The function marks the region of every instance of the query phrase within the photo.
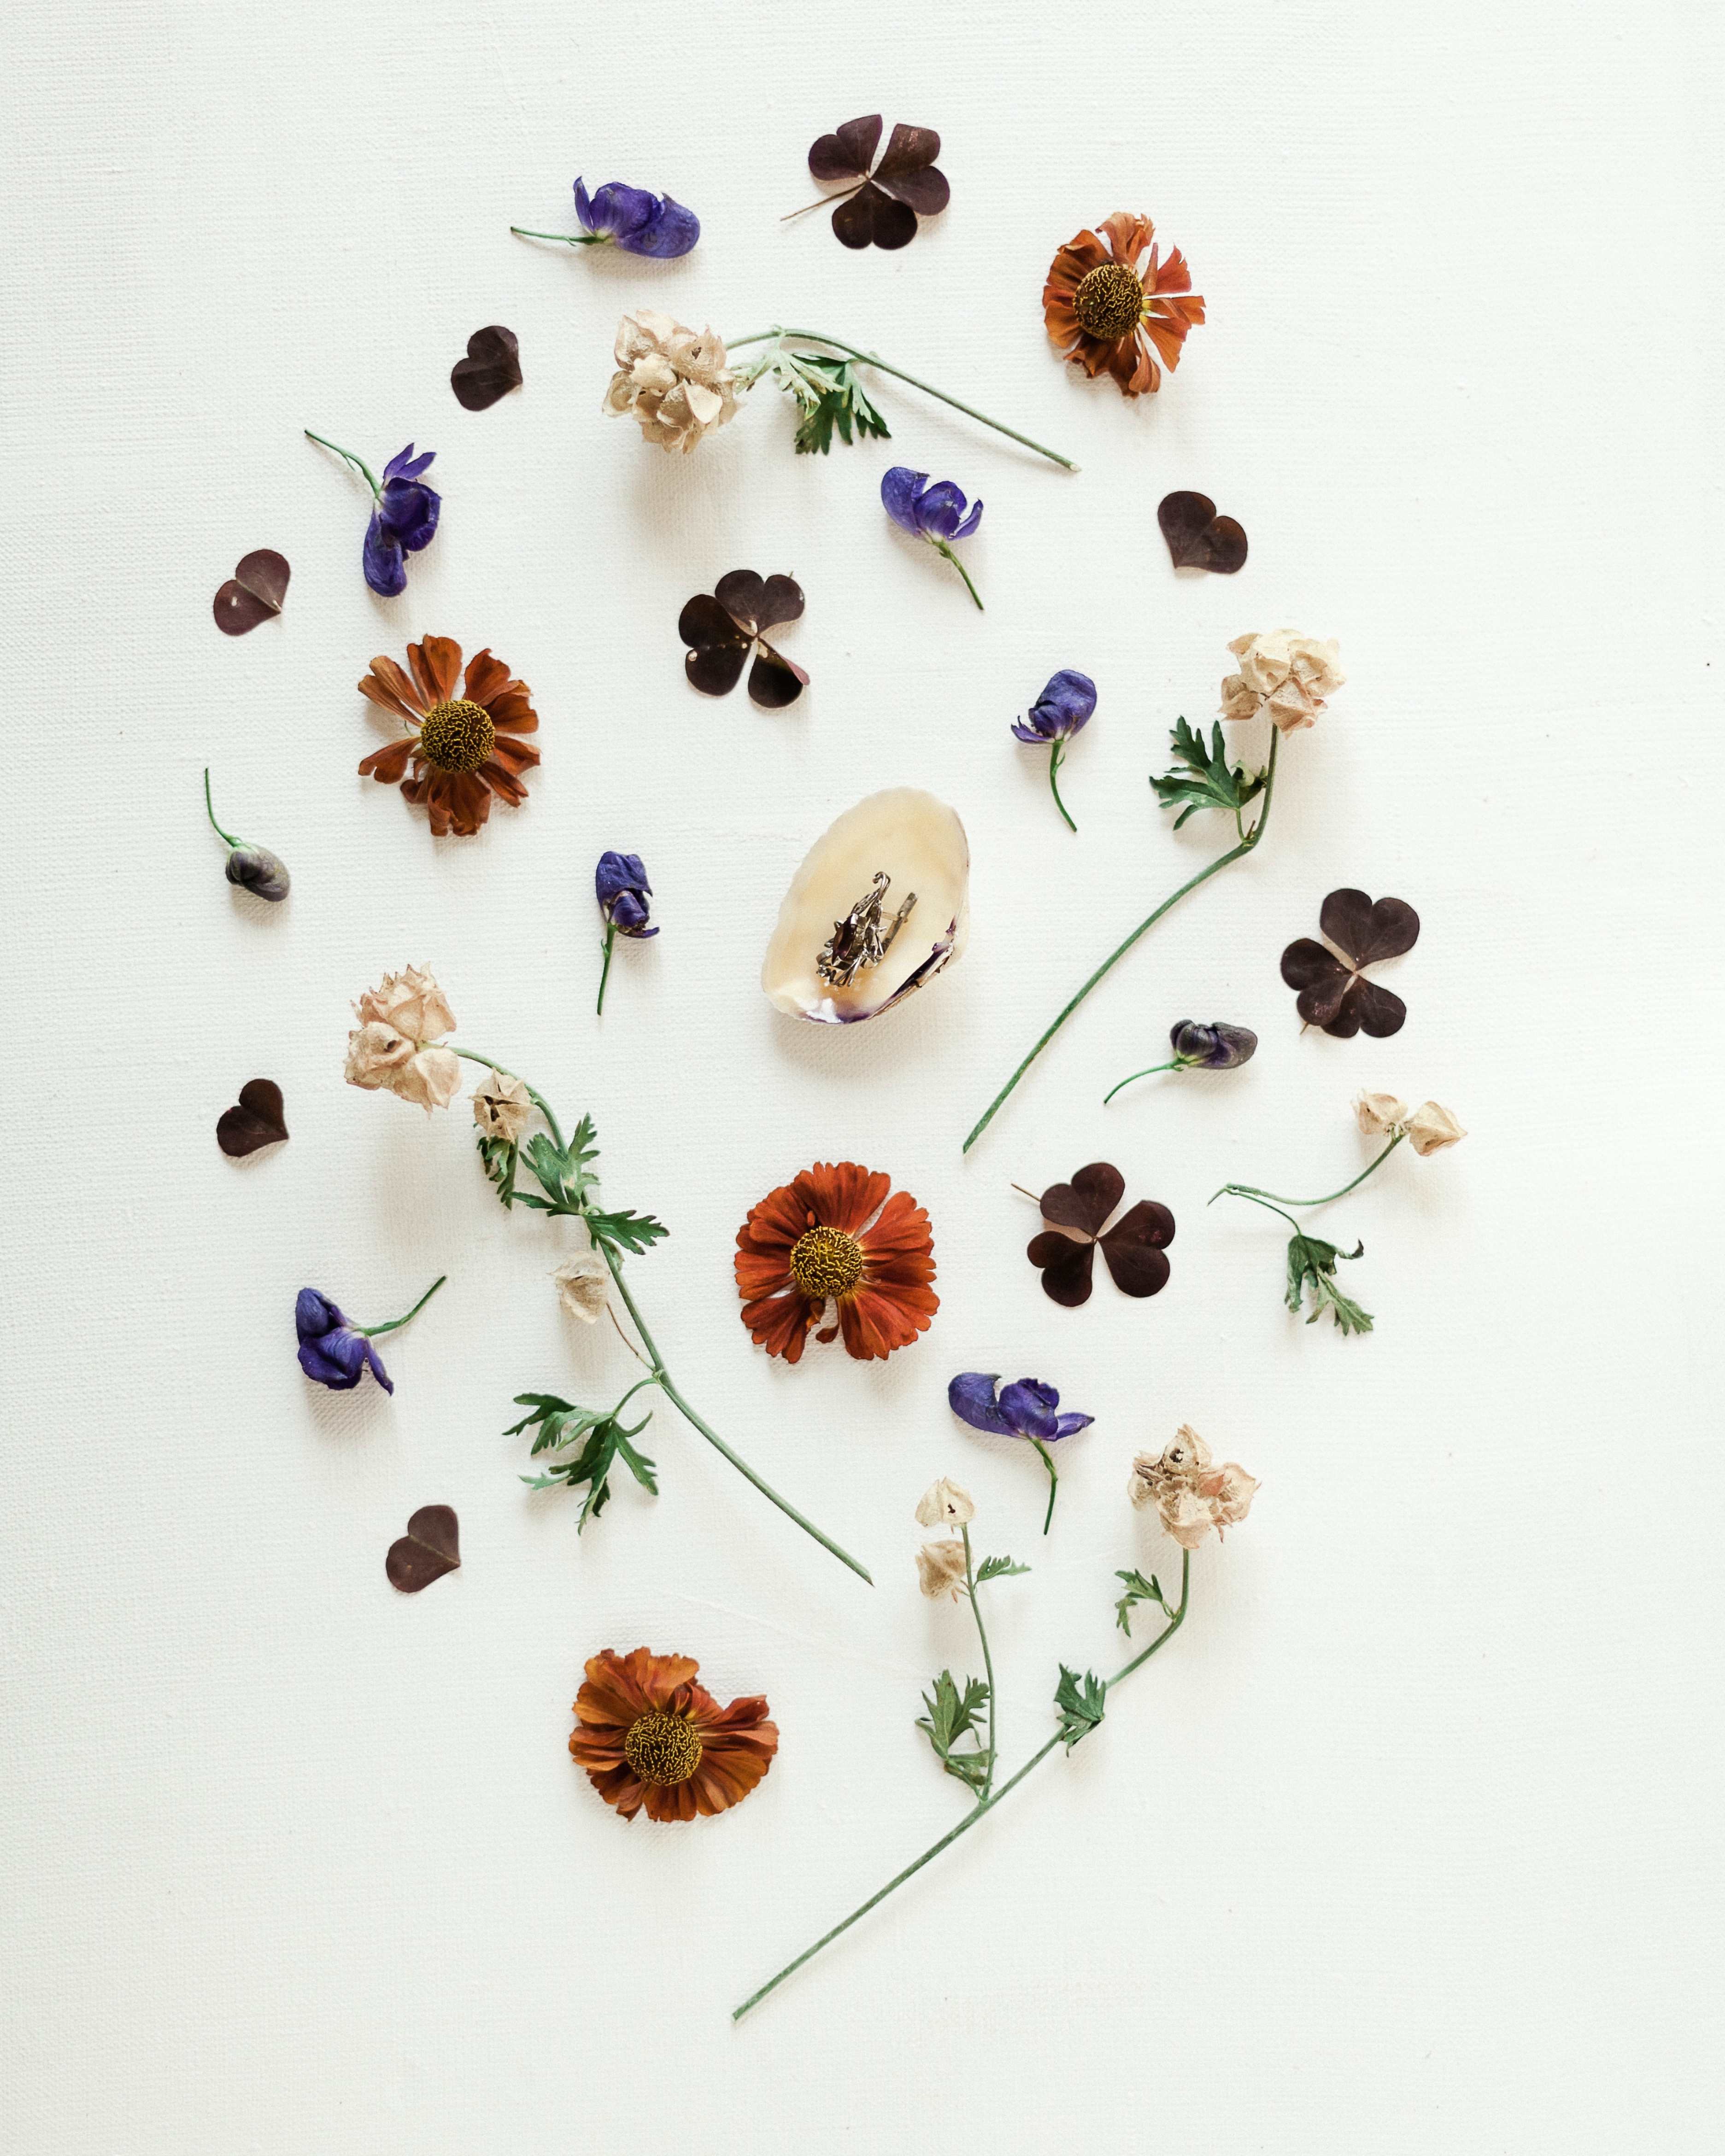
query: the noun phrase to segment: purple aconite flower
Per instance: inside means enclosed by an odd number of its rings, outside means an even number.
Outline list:
[[[640,856],[609,850],[601,855],[595,871],[596,897],[608,928],[624,935],[644,940],[659,933],[657,926],[649,926],[649,902],[652,891]]]
[[[1190,1020],[1179,1022],[1170,1029],[1170,1042],[1177,1058],[1188,1065],[1220,1070],[1235,1069],[1253,1057],[1258,1045],[1257,1036],[1251,1029],[1218,1021],[1208,1025]]]
[[[1024,720],[1014,722],[1012,731],[1019,740],[1036,746],[1065,741],[1083,728],[1095,711],[1098,695],[1093,680],[1079,671],[1063,669],[1049,679],[1037,703],[1031,707]]]
[[[614,244],[624,253],[657,259],[673,259],[689,254],[699,241],[701,228],[696,214],[670,198],[618,182],[604,183],[590,197],[581,177],[573,183],[577,216],[584,233],[598,242]]]
[[[886,472],[881,484],[881,500],[891,518],[905,531],[926,540],[957,569],[979,611],[983,606],[974,585],[953,549],[952,542],[972,535],[979,523],[983,505],[979,500],[967,509],[967,498],[962,490],[948,480],[930,484],[927,474],[896,466]]]
[[[429,543],[438,526],[442,497],[420,478],[434,459],[434,451],[415,456],[412,443],[385,465],[382,485],[375,490],[374,506],[365,538],[362,558],[366,583],[379,596],[399,596],[406,586],[405,553],[420,552]]]
[[[1050,1476],[1050,1488],[1043,1532],[1048,1533],[1059,1480],[1046,1445],[1089,1427],[1094,1419],[1087,1414],[1059,1414],[1059,1391],[1040,1381],[1025,1378],[1002,1387],[997,1373],[967,1373],[955,1377],[948,1385],[949,1406],[957,1417],[972,1427],[990,1434],[1022,1437],[1030,1442],[1040,1456]]]
[[[298,1359],[306,1376],[333,1390],[355,1389],[368,1366],[385,1391],[393,1394],[393,1385],[372,1342],[364,1332],[352,1325],[336,1304],[319,1291],[309,1287],[300,1290],[295,1304],[295,1324],[299,1340]]]

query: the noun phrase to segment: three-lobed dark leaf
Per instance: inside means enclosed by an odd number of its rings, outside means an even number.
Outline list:
[[[935,130],[896,123],[885,154],[875,163],[883,118],[877,113],[848,121],[811,146],[808,163],[816,179],[829,184],[861,181],[834,209],[831,228],[842,244],[855,251],[873,244],[890,252],[904,248],[916,236],[919,218],[939,214],[950,201],[950,185],[933,162],[940,155],[941,140]]]
[[[1159,1292],[1172,1275],[1165,1251],[1177,1231],[1170,1209],[1156,1201],[1138,1201],[1104,1233],[1104,1225],[1125,1194],[1124,1178],[1113,1163],[1093,1163],[1078,1171],[1069,1183],[1051,1185],[1039,1201],[1044,1220],[1053,1224],[1029,1242],[1026,1256],[1041,1272],[1045,1293],[1064,1307],[1078,1307],[1088,1301],[1092,1291],[1094,1253],[1100,1247],[1109,1273],[1122,1293],[1143,1299]]]

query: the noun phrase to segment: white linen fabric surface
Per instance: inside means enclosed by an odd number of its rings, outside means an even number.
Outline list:
[[[0,1477],[0,2136],[17,2155],[1143,2147],[1218,2156],[1659,2149],[1716,2146],[1720,1686],[1718,18],[1462,0],[1440,13],[1315,1],[1088,16],[997,6],[761,6],[723,18],[511,5],[15,10],[3,34],[9,1061],[4,1472]],[[504,1214],[482,1181],[465,1105],[429,1118],[341,1082],[349,1004],[388,969],[429,966],[468,1044],[501,1057],[573,1119],[593,1112],[614,1203],[655,1209],[673,1232],[629,1276],[680,1383],[716,1427],[873,1568],[871,1591],[787,1524],[665,1406],[643,1439],[662,1474],[577,1537],[574,1501],[528,1491],[524,1441],[501,1435],[526,1389],[603,1399],[633,1366],[557,1310],[547,1275],[582,1240],[570,1224]],[[965,1840],[734,2029],[736,2002],[962,1816],[913,1718],[942,1666],[978,1667],[966,1613],[916,1592],[922,1491],[949,1474],[975,1494],[978,1543],[1034,1567],[989,1592],[1009,1767],[1050,1729],[1057,1664],[1109,1671],[1116,1568],[1178,1560],[1126,1502],[1130,1456],[1188,1422],[1262,1479],[1250,1520],[1194,1561],[1193,1614],[1070,1758],[1055,1758]],[[780,1017],[757,985],[779,896],[812,839],[875,788],[917,783],[952,803],[973,850],[971,947],[905,1009],[842,1033]],[[887,1169],[930,1209],[942,1304],[930,1333],[885,1365],[768,1362],[738,1321],[733,1235],[749,1207],[818,1159]],[[1070,475],[885,377],[869,383],[893,429],[824,459],[792,453],[792,414],[769,391],[685,461],[600,413],[619,314],[638,302],[735,336],[785,320],[874,348],[1081,465]],[[1068,1028],[968,1159],[976,1114],[1081,977],[1149,907],[1227,840],[1214,819],[1177,836],[1146,783],[1177,715],[1208,723],[1232,635],[1290,624],[1340,640],[1348,687],[1287,750],[1270,832],[1160,926]],[[565,1749],[583,1659],[602,1647],[687,1651],[720,1699],[763,1691],[783,1732],[770,1774],[743,1805],[686,1828],[622,1823]],[[471,841],[434,841],[355,764],[385,737],[353,684],[427,630],[491,647],[533,685],[545,759],[529,800]],[[1052,353],[1040,287],[1057,245],[1117,208],[1179,245],[1209,311],[1161,396],[1130,406]],[[1451,1106],[1471,1135],[1442,1156],[1399,1154],[1345,1204],[1314,1216],[1375,1314],[1364,1340],[1281,1306],[1284,1233],[1261,1212],[1204,1201],[1226,1179],[1321,1191],[1368,1157],[1348,1113],[1362,1087]],[[1035,1221],[1013,1186],[1106,1158],[1173,1211],[1173,1281],[1150,1302],[1043,1296],[1023,1249]],[[937,127],[951,208],[901,253],[850,254],[814,214],[814,137],[860,110]],[[1419,944],[1383,974],[1410,1016],[1393,1040],[1333,1040],[1297,1024],[1277,961],[1333,886],[1418,908]],[[697,696],[682,675],[679,609],[729,569],[794,572],[809,598],[784,639],[813,685],[778,716]],[[360,578],[364,489],[306,426],[377,463],[410,440],[436,451],[444,524],[403,598],[375,599]],[[1062,1453],[1053,1532],[1025,1450],[952,1419],[955,1371],[1045,1377],[1096,1423]],[[411,1328],[382,1343],[398,1388],[314,1389],[295,1365],[290,1308],[314,1283],[371,1323],[449,1283]],[[697,251],[675,264],[510,236],[573,228],[569,185],[666,189],[703,221]],[[987,505],[966,557],[988,611],[882,513],[890,464],[951,477]],[[664,933],[618,952],[601,1023],[593,864],[608,847],[645,857]],[[1045,770],[1007,729],[1055,670],[1088,671],[1100,688],[1061,776],[1076,837],[1059,822]],[[1239,517],[1250,555],[1233,578],[1175,575],[1155,526],[1160,498],[1197,487]],[[1179,1018],[1255,1027],[1256,1060],[1234,1075],[1155,1080],[1101,1105]],[[416,1507],[446,1502],[461,1522],[461,1570],[415,1598],[388,1585],[383,1557]],[[209,603],[239,557],[275,547],[292,564],[285,613],[243,639],[224,639]],[[518,334],[526,385],[494,410],[458,408],[447,376],[470,333],[501,321]],[[275,909],[229,892],[199,773],[295,879]],[[248,1079],[281,1084],[292,1136],[236,1166],[212,1127]]]

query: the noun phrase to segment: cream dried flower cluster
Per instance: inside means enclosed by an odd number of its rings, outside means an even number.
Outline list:
[[[475,1122],[484,1137],[509,1144],[517,1144],[524,1134],[533,1111],[531,1095],[524,1082],[511,1074],[499,1071],[490,1073],[472,1096]]]
[[[1226,721],[1247,721],[1265,711],[1284,734],[1313,725],[1328,696],[1345,683],[1337,640],[1315,639],[1291,629],[1248,634],[1231,640],[1228,647],[1240,662],[1238,671],[1224,678],[1220,714]]]
[[[1165,1530],[1183,1550],[1196,1549],[1213,1529],[1219,1533],[1246,1518],[1259,1482],[1235,1462],[1214,1466],[1209,1449],[1193,1428],[1183,1426],[1160,1455],[1141,1454],[1134,1460],[1127,1487],[1134,1507],[1155,1506]]]
[[[448,1106],[460,1085],[460,1062],[453,1050],[435,1045],[455,1026],[455,1019],[434,978],[426,970],[410,967],[400,974],[388,974],[377,988],[366,992],[354,1007],[360,1025],[349,1034],[345,1075],[347,1082],[366,1090],[386,1090],[428,1111]]]
[[[919,1585],[924,1595],[934,1599],[949,1594],[956,1600],[965,1588],[968,1558],[963,1540],[951,1537],[922,1545],[916,1553]],[[924,1527],[965,1527],[974,1517],[975,1505],[968,1491],[944,1476],[932,1485],[917,1505],[915,1518]]]
[[[614,348],[617,368],[606,393],[603,408],[611,414],[634,416],[646,439],[670,452],[689,453],[709,430],[726,424],[737,411],[737,376],[728,366],[725,345],[710,328],[698,333],[656,310],[643,307],[621,318]]]
[[[1406,1137],[1415,1152],[1423,1158],[1458,1142],[1468,1134],[1451,1111],[1433,1101],[1427,1101],[1412,1111],[1399,1098],[1384,1092],[1362,1092],[1353,1103],[1358,1127],[1363,1134]]]

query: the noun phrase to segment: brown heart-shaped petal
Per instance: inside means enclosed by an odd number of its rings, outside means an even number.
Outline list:
[[[216,1132],[220,1149],[231,1158],[244,1158],[267,1146],[285,1142],[290,1135],[285,1122],[283,1095],[278,1085],[267,1079],[254,1079],[241,1087],[238,1106],[225,1110],[218,1119]]]
[[[1407,1016],[1405,1003],[1393,992],[1362,976],[1350,976],[1336,1013],[1323,1025],[1323,1030],[1335,1038],[1351,1038],[1361,1029],[1372,1038],[1387,1038],[1401,1030]]]
[[[1321,909],[1320,925],[1322,934],[1348,956],[1355,968],[1405,953],[1417,942],[1420,926],[1418,913],[1399,898],[1387,897],[1373,902],[1363,891],[1345,886],[1328,893]]]
[[[816,178],[824,182],[866,176],[878,145],[884,117],[879,113],[845,122],[835,132],[819,137],[809,151],[809,167]]]
[[[1156,1201],[1139,1201],[1099,1241],[1110,1275],[1123,1294],[1144,1298],[1158,1292],[1167,1283],[1172,1269],[1163,1250],[1175,1236],[1174,1218],[1167,1207]]]
[[[406,1535],[392,1544],[386,1557],[386,1573],[392,1585],[404,1594],[419,1592],[436,1579],[460,1565],[457,1513],[447,1505],[435,1504],[418,1508],[409,1518]]]
[[[451,387],[459,403],[470,412],[486,409],[522,383],[516,337],[511,331],[500,325],[490,325],[476,331],[468,339],[466,357],[455,363],[450,376]]]
[[[1164,497],[1158,507],[1158,521],[1176,567],[1191,567],[1220,574],[1236,573],[1247,558],[1248,542],[1243,528],[1234,518],[1219,515],[1211,499],[1196,491],[1177,491]]]
[[[749,673],[748,692],[751,700],[761,707],[771,710],[784,709],[797,700],[810,678],[804,670],[762,641]]]
[[[908,203],[891,198],[870,180],[837,207],[832,214],[832,229],[840,243],[855,252],[873,244],[885,251],[896,251],[908,245],[916,237],[918,227],[916,212]]]
[[[217,626],[228,635],[241,635],[281,612],[291,569],[285,557],[272,550],[263,549],[249,553],[237,564],[234,577],[221,585],[214,598],[213,610]]]
[[[1056,1230],[1046,1230],[1031,1240],[1026,1253],[1031,1263],[1041,1271],[1044,1291],[1052,1300],[1067,1308],[1080,1306],[1088,1300],[1092,1291],[1095,1242],[1087,1240],[1081,1242]]]
[[[1093,1163],[1079,1170],[1069,1183],[1049,1186],[1040,1200],[1043,1219],[1056,1226],[1077,1229],[1090,1236],[1097,1236],[1124,1194],[1125,1182],[1119,1170],[1109,1163]]]

